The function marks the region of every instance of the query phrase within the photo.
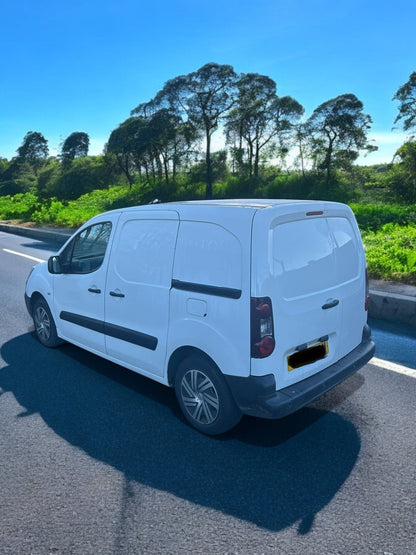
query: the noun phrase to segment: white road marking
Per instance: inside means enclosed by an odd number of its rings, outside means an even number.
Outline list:
[[[387,370],[393,371],[402,374],[415,378],[416,378],[416,370],[388,361],[374,357],[368,363],[373,364]]]
[[[12,250],[6,249],[1,249],[5,252],[19,256],[32,260],[36,262],[44,262],[45,260],[25,254],[17,252]]]

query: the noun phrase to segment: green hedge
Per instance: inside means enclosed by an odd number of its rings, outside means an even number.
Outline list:
[[[416,224],[411,224],[404,226],[389,223],[384,225],[381,229],[375,232],[370,231],[362,233],[366,252],[367,263],[370,277],[377,279],[393,280],[416,285]]]
[[[355,204],[354,204],[349,204],[356,217],[360,229],[366,231],[376,231],[386,224],[391,223],[405,226],[416,222],[416,205],[410,205],[406,206],[396,205]]]

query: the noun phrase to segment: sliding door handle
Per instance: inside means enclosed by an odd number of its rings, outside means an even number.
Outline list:
[[[101,294],[101,289],[90,287],[92,288],[88,288],[88,291],[92,293],[99,294]]]
[[[322,309],[325,310],[332,308],[338,305],[339,304],[339,300],[338,299],[334,299],[330,301],[329,301],[322,306]]]
[[[110,296],[119,298],[123,298],[126,296],[123,293],[115,291],[110,291]]]

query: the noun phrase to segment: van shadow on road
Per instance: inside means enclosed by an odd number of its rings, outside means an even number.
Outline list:
[[[1,347],[1,356],[8,365],[0,370],[0,386],[3,392],[12,392],[19,404],[25,408],[22,418],[38,412],[52,430],[70,444],[124,473],[126,479],[173,494],[196,504],[214,509],[271,530],[277,531],[299,522],[299,533],[308,533],[315,515],[330,502],[352,471],[360,450],[360,438],[353,424],[330,410],[362,385],[364,379],[357,374],[337,388],[337,394],[327,394],[324,409],[309,407],[280,421],[268,421],[246,417],[234,430],[218,438],[205,437],[187,426],[179,413],[173,391],[70,345],[65,345],[56,350],[46,350],[29,333],[13,339]]]
[[[32,241],[30,242],[22,243],[21,246],[25,248],[39,250],[37,251],[42,250],[56,252],[59,250],[63,243],[61,244],[60,244],[56,242],[48,241]]]

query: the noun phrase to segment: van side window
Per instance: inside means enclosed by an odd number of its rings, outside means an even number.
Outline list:
[[[64,273],[79,274],[91,273],[99,268],[103,261],[110,235],[112,226],[111,222],[105,222],[93,225],[85,229],[74,237],[74,238],[67,246],[60,256],[62,266]]]
[[[145,284],[156,286],[170,287],[171,282],[173,258],[176,240],[178,224],[176,220],[153,220],[149,219],[137,220],[132,219],[125,222],[122,226],[114,253],[114,268],[119,277],[127,282]]]
[[[234,288],[241,288],[242,280],[242,249],[239,240],[228,230],[216,224],[201,222],[191,222],[183,221],[180,226],[174,265],[174,279],[192,283]]]

